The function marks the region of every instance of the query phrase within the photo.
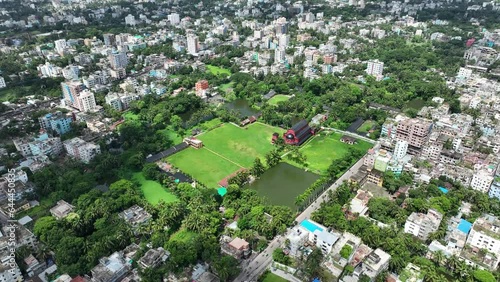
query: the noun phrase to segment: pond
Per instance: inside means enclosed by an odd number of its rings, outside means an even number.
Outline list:
[[[249,188],[256,190],[260,196],[263,196],[267,198],[272,205],[283,205],[288,206],[295,210],[295,198],[302,193],[315,181],[321,177],[319,175],[309,172],[303,170],[286,163],[281,163],[269,169],[257,180],[251,184],[245,186]]]
[[[255,115],[260,111],[257,110],[252,108],[248,101],[245,99],[236,99],[234,100],[224,104],[224,107],[230,110],[233,110],[239,113],[242,117],[246,117],[250,116]]]

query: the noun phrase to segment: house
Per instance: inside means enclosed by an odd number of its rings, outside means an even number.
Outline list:
[[[31,253],[29,256],[24,259],[26,273],[27,273],[29,277],[32,277],[37,275],[41,273],[46,267],[46,266],[45,262],[40,263]]]
[[[151,249],[147,251],[145,255],[139,259],[138,264],[141,268],[154,268],[158,266],[162,263],[166,261],[170,255],[170,253],[162,248],[163,247],[160,247],[156,249]]]
[[[241,120],[240,126],[243,127],[250,124],[255,122],[258,119],[254,116],[250,116],[252,117],[247,118],[242,121]]]
[[[70,213],[76,208],[65,201],[63,200],[61,200],[57,202],[56,206],[50,209],[50,213],[55,217],[58,219],[61,219],[66,217]]]
[[[125,210],[118,215],[134,228],[136,228],[145,223],[150,219],[151,219],[151,215],[141,207],[137,205],[135,205]]]
[[[369,277],[372,281],[376,276],[386,270],[388,267],[391,256],[387,253],[380,249],[376,249],[376,250],[370,253],[365,259],[362,263],[358,264],[353,273],[354,276],[359,278],[361,275],[365,275]]]
[[[343,135],[340,140],[341,142],[351,145],[353,145],[357,143],[357,139],[346,135]]]
[[[326,114],[318,114],[312,118],[311,121],[311,125],[316,126],[320,125],[323,122],[328,118]]]
[[[188,144],[192,147],[196,149],[199,149],[203,147],[203,142],[201,140],[194,138],[184,138],[183,142],[184,142]]]
[[[371,192],[362,190],[361,189],[357,191],[357,195],[351,200],[350,208],[350,212],[354,214],[358,214],[360,216],[364,215],[368,210],[368,204],[369,200],[374,196]]]
[[[302,144],[314,134],[314,132],[306,120],[302,120],[294,125],[292,128],[287,130],[283,135],[286,144],[293,145],[298,145],[298,146]]]
[[[94,267],[91,271],[92,278],[91,282],[117,282],[124,278],[131,269],[131,262],[126,262],[121,252],[115,252],[110,256],[101,258],[98,265]]]
[[[251,254],[251,249],[250,251],[249,243],[243,239],[237,237],[233,239],[227,236],[223,236],[221,239],[222,246],[221,248],[222,252],[232,256],[237,259],[241,259],[246,258]]]
[[[380,187],[382,187],[383,183],[383,174],[381,171],[374,169],[373,169],[368,172],[368,173],[366,181],[369,183],[372,183]]]
[[[429,208],[427,214],[413,212],[408,218],[405,224],[404,232],[409,233],[417,237],[422,240],[427,240],[428,236],[432,233],[438,230],[440,224],[442,219],[443,215],[435,210]]]

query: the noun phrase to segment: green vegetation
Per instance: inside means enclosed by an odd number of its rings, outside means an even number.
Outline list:
[[[205,148],[200,149],[188,148],[167,158],[168,161],[184,172],[192,176],[201,183],[210,187],[216,188],[219,181],[241,168],[235,164],[213,153]]]
[[[348,246],[347,244],[343,246],[340,252],[340,256],[345,259],[348,259],[351,254],[353,250],[353,249],[349,244]]]
[[[367,120],[369,121],[365,121],[357,130],[357,132],[364,133],[368,133],[368,131],[374,127],[377,123],[373,121]]]
[[[206,65],[207,71],[208,72],[212,73],[214,75],[218,75],[222,74],[231,75],[231,71],[227,69],[220,67],[212,65]]]
[[[125,119],[126,120],[130,120],[134,121],[139,119],[139,116],[130,111],[126,112],[123,116]]]
[[[364,153],[373,146],[369,143],[358,139],[358,143],[354,145],[349,145],[339,141],[343,134],[331,132],[322,132],[317,136],[313,137],[313,139],[307,142],[300,150],[306,157],[307,169],[320,174],[324,174],[332,162],[341,158],[347,154],[349,147]],[[287,161],[294,165],[298,165],[295,162],[287,160]]]
[[[290,99],[290,96],[286,95],[279,94],[274,96],[266,102],[270,105],[276,106],[278,103],[286,101]]]
[[[172,130],[168,128],[165,129],[157,131],[166,137],[174,143],[172,144],[178,144],[182,142],[183,138],[179,134]]]
[[[142,172],[138,172],[133,174],[133,180],[137,181],[140,185],[140,188],[144,195],[144,196],[148,202],[154,205],[158,204],[161,200],[167,203],[173,202],[178,200],[176,196],[170,192],[169,192],[159,183],[155,181],[145,179],[145,178]]]
[[[258,279],[260,280],[258,281],[267,282],[287,282],[289,281],[281,277],[270,272],[266,272],[262,277],[263,277],[263,280]]]

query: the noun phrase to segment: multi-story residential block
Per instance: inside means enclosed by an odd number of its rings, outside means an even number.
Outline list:
[[[0,89],[3,88],[5,88],[7,86],[5,80],[1,75],[0,78]]]
[[[417,154],[423,146],[427,140],[432,129],[432,123],[428,121],[421,119],[415,118],[402,121],[397,125],[396,139],[408,142],[408,154]]]
[[[209,84],[207,80],[201,80],[195,83],[195,87],[196,95],[200,97],[205,97],[206,95],[206,93],[209,88]]]
[[[481,249],[485,249],[494,254],[500,254],[500,221],[498,218],[491,215],[485,215],[477,219],[474,223],[467,239],[467,244]]]
[[[4,249],[4,250],[0,252],[0,282],[19,282],[24,281],[22,274],[16,262],[15,261],[11,262],[12,256],[11,258],[9,251],[8,253],[8,249]]]
[[[384,67],[384,63],[379,61],[380,60],[369,60],[367,64],[366,73],[369,75],[371,75],[377,78],[377,80],[381,80],[383,76],[382,77]]]
[[[118,111],[122,111],[129,108],[131,102],[138,99],[140,97],[139,96],[132,93],[108,93],[105,97],[106,104],[110,105],[112,108]]]
[[[150,214],[145,210],[141,207],[137,205],[135,205],[125,210],[119,214],[120,217],[124,219],[127,223],[131,225],[132,227],[137,228],[141,225],[146,223],[147,222],[152,218]]]
[[[380,187],[382,187],[383,183],[383,173],[380,171],[376,169],[373,169],[368,172],[368,173],[366,181],[369,183],[375,184],[376,185]]]
[[[180,22],[180,15],[177,13],[171,13],[173,14],[168,15],[168,19],[171,25],[174,26],[178,25]]]
[[[85,85],[80,82],[76,81],[70,81],[68,82],[62,82],[61,85],[62,88],[64,101],[66,105],[77,109],[83,112],[93,111],[96,107],[96,103],[95,98],[93,93],[85,89]]]
[[[491,186],[488,193],[489,197],[494,198],[500,199],[500,181],[494,181],[491,185]]]
[[[399,160],[403,159],[407,152],[408,148],[408,142],[407,142],[403,140],[398,140],[395,145],[393,154],[393,158],[397,160]]]
[[[58,219],[61,219],[67,216],[73,211],[75,207],[63,200],[59,200],[56,205],[52,208],[50,209],[50,213],[55,217]]]
[[[199,50],[199,41],[198,36],[197,36],[193,34],[188,34],[187,37],[187,50],[189,54],[193,55],[197,55]]]
[[[147,253],[138,260],[138,264],[142,269],[149,268],[154,268],[158,266],[162,263],[166,261],[170,255],[170,253],[162,248],[163,247],[160,247],[156,249],[151,249],[146,252]]]
[[[115,252],[110,256],[101,258],[98,265],[94,267],[91,271],[92,278],[91,282],[117,282],[124,278],[128,273],[131,269],[131,261],[127,261],[124,257],[122,252]]]
[[[442,214],[432,209],[429,209],[427,214],[413,212],[408,218],[405,224],[404,232],[409,233],[417,237],[422,240],[426,240],[430,233],[437,231],[441,222],[442,218]]]
[[[363,261],[363,262],[357,265],[352,274],[353,279],[359,279],[363,274],[369,277],[372,282],[376,276],[384,271],[388,268],[391,257],[388,253],[385,252],[381,249],[377,249],[370,253]],[[351,280],[354,281],[359,281],[357,280]]]
[[[47,131],[53,131],[60,135],[67,133],[71,130],[71,123],[73,120],[72,114],[64,114],[59,111],[56,112],[47,114],[39,118],[40,127]]]
[[[64,141],[64,147],[67,153],[72,157],[80,160],[85,163],[89,163],[96,155],[100,154],[100,149],[99,145],[87,142],[77,137]]]
[[[62,144],[60,138],[58,137],[49,138],[47,133],[43,132],[37,137],[33,138],[26,138],[14,139],[13,142],[17,150],[25,157],[33,155],[34,156],[45,155],[56,156],[60,154],[62,150]]]
[[[470,183],[470,187],[475,190],[485,193],[489,193],[488,192],[492,183],[494,179],[494,175],[492,172],[485,169],[482,169],[476,172],[475,172]]]
[[[126,53],[124,52],[113,52],[108,55],[108,59],[111,66],[114,70],[121,69],[126,67],[128,63],[128,58]]]
[[[103,34],[103,40],[105,45],[108,46],[112,46],[116,45],[116,39],[115,34],[105,33],[107,34]]]

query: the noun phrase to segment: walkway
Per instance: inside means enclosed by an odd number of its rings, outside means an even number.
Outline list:
[[[360,139],[367,142],[374,144],[376,143],[376,141],[361,135],[347,131],[340,130],[335,128],[321,127],[321,129],[326,130],[330,130],[339,133],[356,138]]]

